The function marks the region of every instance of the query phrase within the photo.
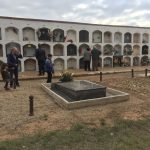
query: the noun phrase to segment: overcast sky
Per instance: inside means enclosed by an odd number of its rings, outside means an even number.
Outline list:
[[[20,17],[27,18],[44,19],[53,20],[70,21],[77,22],[94,23],[98,24],[115,25],[122,25],[141,26],[145,26],[150,27],[150,0],[33,0],[0,0],[0,16]]]

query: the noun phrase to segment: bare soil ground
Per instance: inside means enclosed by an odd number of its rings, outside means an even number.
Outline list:
[[[130,100],[125,102],[94,106],[80,109],[71,110],[67,110],[59,107],[47,93],[43,91],[40,85],[41,83],[46,81],[46,79],[30,80],[25,80],[21,81],[21,87],[14,90],[8,91],[3,90],[3,82],[0,82],[0,140],[11,139],[21,137],[24,135],[28,135],[33,134],[40,132],[52,131],[56,130],[69,129],[73,124],[78,123],[84,123],[92,127],[99,127],[101,124],[101,120],[105,119],[106,123],[111,126],[115,120],[115,119],[120,117],[124,119],[128,119],[135,120],[142,119],[143,116],[150,116],[150,77],[139,77],[131,78],[131,73],[118,73],[116,74],[112,74],[104,75],[101,83],[99,80],[99,75],[91,76],[75,77],[75,79],[82,79],[91,81],[113,88],[129,93],[130,93]],[[29,98],[30,94],[34,96],[34,116],[29,116]],[[57,79],[53,79],[53,82],[57,82],[59,80]],[[22,77],[26,77],[27,73],[22,75]]]

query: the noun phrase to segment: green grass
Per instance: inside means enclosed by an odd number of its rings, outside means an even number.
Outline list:
[[[113,128],[107,127],[104,123],[102,128],[89,128],[84,124],[76,124],[68,131],[65,130],[63,131],[48,132],[47,134],[38,134],[34,136],[30,137],[23,137],[23,138],[11,141],[6,141],[0,142],[0,150],[150,150],[150,118],[146,117],[144,120],[136,121],[137,122],[131,121],[125,121],[121,120],[117,121]]]

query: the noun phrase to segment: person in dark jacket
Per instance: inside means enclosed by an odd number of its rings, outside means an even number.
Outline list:
[[[48,56],[45,62],[45,66],[44,69],[45,67],[45,72],[47,72],[47,83],[51,83],[52,77],[52,75],[54,72],[53,64],[51,58],[52,60],[52,55],[50,54],[48,54]]]
[[[38,44],[38,49],[36,49],[36,51],[35,55],[38,62],[39,74],[40,75],[44,75],[44,68],[46,57],[44,49],[41,48],[41,44]]]
[[[99,57],[101,54],[101,53],[94,45],[94,47],[91,52],[92,58],[92,70],[94,71],[98,71],[98,67]]]
[[[19,85],[18,76],[18,70],[19,58],[22,58],[22,55],[21,55],[16,47],[12,47],[11,50],[10,54],[7,55],[7,62],[10,73],[10,87],[14,86],[13,85],[13,78],[14,78],[16,86],[21,86]]]
[[[83,56],[84,62],[84,67],[85,71],[88,71],[86,70],[91,71],[90,67],[91,55],[90,48],[87,48],[84,52]]]

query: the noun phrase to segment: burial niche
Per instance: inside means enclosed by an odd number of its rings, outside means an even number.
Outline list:
[[[104,33],[104,43],[112,43],[112,33],[108,31]]]
[[[92,42],[95,43],[102,43],[102,32],[98,30],[97,30],[93,32],[92,37]]]
[[[34,57],[35,56],[36,46],[32,44],[26,44],[28,45],[24,45],[23,48],[23,56],[26,57]]]
[[[77,54],[77,49],[76,45],[72,44],[69,44],[67,47],[67,56],[76,56]]]
[[[45,27],[41,28],[39,28],[36,33],[37,33],[38,40],[41,41],[51,41],[51,34],[50,29],[49,29]]]
[[[10,53],[12,47],[16,47],[21,53],[21,49],[20,44],[12,42],[8,43],[6,45],[6,55]]]
[[[23,27],[23,41],[35,41],[35,30],[33,28],[29,27],[25,27],[24,29]]]
[[[5,38],[6,40],[15,41],[19,41],[19,30],[15,27],[7,27],[5,30]]]
[[[24,61],[24,71],[36,71],[36,61],[33,59],[28,59]]]
[[[114,37],[114,42],[117,43],[122,43],[122,33],[120,32],[115,32]]]
[[[89,32],[86,30],[81,30],[79,33],[79,42],[89,42]]]
[[[64,69],[64,60],[60,58],[58,58],[54,60],[54,70],[59,71],[63,71]]]
[[[71,58],[67,60],[67,69],[76,69],[77,67],[77,60],[73,58]]]
[[[54,56],[63,56],[64,54],[64,46],[60,44],[56,44],[55,46],[54,44],[53,52]]]
[[[132,39],[132,37],[131,33],[128,32],[124,34],[124,43],[131,43]]]
[[[64,38],[65,40],[64,35],[64,30],[60,29],[56,29],[54,30],[53,31],[53,42],[64,42]]]

